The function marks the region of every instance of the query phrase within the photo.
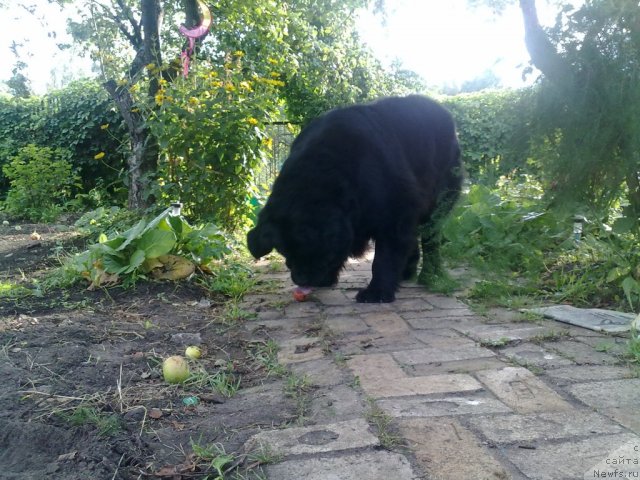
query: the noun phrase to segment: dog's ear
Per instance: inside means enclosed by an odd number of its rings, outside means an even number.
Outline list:
[[[250,252],[256,259],[263,257],[272,251],[275,247],[275,241],[277,233],[274,227],[268,223],[259,223],[256,227],[249,231],[247,235],[247,245]]]

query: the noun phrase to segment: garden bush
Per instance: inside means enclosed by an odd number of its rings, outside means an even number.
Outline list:
[[[3,208],[11,217],[35,221],[52,221],[63,211],[65,202],[70,198],[74,184],[78,181],[78,177],[73,170],[70,160],[70,151],[59,148],[41,147],[31,144],[19,149],[18,154],[11,158],[10,162],[3,167],[3,172],[10,183],[10,189],[6,199],[3,204]]]

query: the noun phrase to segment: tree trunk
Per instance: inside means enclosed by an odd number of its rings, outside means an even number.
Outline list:
[[[560,56],[544,30],[541,26],[538,18],[535,0],[520,0],[520,6],[523,16],[525,31],[525,43],[533,64],[552,82],[557,83],[564,83],[567,79],[573,75],[569,66],[565,60]]]
[[[109,80],[103,85],[116,104],[127,126],[130,140],[131,151],[127,160],[129,186],[128,205],[130,209],[142,210],[153,204],[154,200],[150,187],[152,183],[151,178],[157,169],[159,149],[156,139],[152,136],[145,124],[145,119],[134,109],[134,102],[127,86],[118,86],[114,80]]]

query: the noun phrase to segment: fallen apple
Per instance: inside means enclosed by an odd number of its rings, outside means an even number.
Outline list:
[[[164,360],[163,365],[163,376],[166,382],[173,384],[183,383],[189,376],[189,369],[188,364],[185,358],[181,356],[171,356]]]
[[[301,302],[305,301],[310,293],[311,293],[312,289],[307,287],[296,287],[293,292],[293,296],[296,301]]]
[[[188,358],[193,359],[199,359],[201,356],[201,349],[197,346],[188,346],[185,351],[185,354]]]

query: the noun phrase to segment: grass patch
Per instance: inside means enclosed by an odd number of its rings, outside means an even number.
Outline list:
[[[87,406],[79,406],[70,412],[61,412],[57,415],[74,426],[83,426],[88,425],[93,426],[98,429],[98,434],[103,437],[111,436],[119,432],[122,428],[122,423],[120,417],[114,414],[109,414],[102,412],[96,408]]]
[[[364,416],[368,422],[375,430],[382,447],[388,450],[393,450],[405,445],[402,437],[395,432],[392,426],[392,418],[387,414],[377,405],[373,399],[368,399],[369,409]]]

